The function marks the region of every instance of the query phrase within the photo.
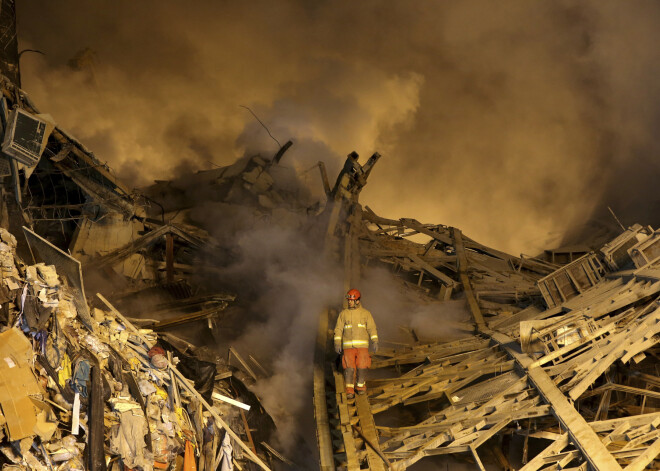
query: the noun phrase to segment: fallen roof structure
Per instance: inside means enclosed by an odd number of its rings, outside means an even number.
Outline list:
[[[636,224],[595,252],[589,252],[563,266],[530,257],[517,257],[486,247],[464,236],[459,229],[421,223],[411,219],[389,220],[358,204],[359,190],[336,202],[345,218],[330,225],[334,245],[343,248],[347,285],[359,280],[359,266],[376,261],[385,265],[425,303],[441,303],[462,292],[473,319],[474,335],[447,343],[423,343],[415,336],[411,345],[380,349],[371,366],[380,373],[367,382],[368,394],[350,402],[345,396],[343,378],[333,363],[332,342],[328,336],[338,308],[322,312],[316,354],[315,395],[321,470],[393,469],[402,470],[427,457],[454,454],[474,463],[475,469],[484,470],[483,455],[503,469],[641,470],[652,464],[660,453],[659,375],[657,369],[660,310],[660,232]],[[408,410],[408,423],[392,426],[387,412]],[[514,456],[508,445],[517,437],[523,440],[522,456]]]

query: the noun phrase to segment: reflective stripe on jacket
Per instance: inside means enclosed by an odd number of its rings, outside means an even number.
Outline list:
[[[342,349],[355,348],[369,348],[369,342],[377,342],[378,338],[376,326],[371,313],[360,305],[353,309],[345,309],[339,314],[334,332],[334,341],[335,345],[341,344]]]

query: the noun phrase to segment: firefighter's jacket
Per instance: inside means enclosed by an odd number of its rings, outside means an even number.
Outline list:
[[[353,309],[343,309],[339,315],[334,332],[334,340],[335,346],[341,344],[343,350],[351,348],[369,348],[369,341],[378,343],[378,338],[376,326],[372,316],[370,312],[360,305]]]

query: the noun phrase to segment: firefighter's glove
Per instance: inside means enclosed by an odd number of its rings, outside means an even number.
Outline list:
[[[378,342],[376,341],[372,342],[371,341],[370,349],[369,349],[371,353],[376,353],[378,350]]]
[[[335,343],[334,347],[337,354],[341,354],[342,350],[341,348],[341,344],[339,343]]]

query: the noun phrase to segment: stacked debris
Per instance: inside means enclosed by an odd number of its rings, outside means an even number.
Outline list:
[[[440,305],[458,294],[465,299],[473,318],[474,335],[450,342],[422,342],[414,332],[410,345],[384,343],[373,361],[367,396],[347,401],[342,375],[326,359],[325,386],[320,376],[315,377],[317,403],[326,402],[327,416],[316,411],[322,465],[337,469],[406,469],[420,460],[452,456],[485,471],[484,461],[502,469],[640,470],[650,466],[657,469],[660,452],[660,403],[657,344],[660,340],[660,232],[636,224],[596,250],[574,257],[581,250],[569,249],[563,267],[539,258],[513,256],[488,248],[466,237],[456,228],[420,223],[411,219],[388,220],[360,207],[354,199],[347,206],[337,245],[343,245],[348,280],[359,280],[358,267],[375,260],[390,267],[393,274],[424,303]],[[332,324],[333,310],[321,314],[321,325]],[[328,346],[326,332],[319,330],[319,343]],[[328,386],[335,394],[319,398]]]
[[[188,209],[174,202],[178,197],[176,188],[170,187],[163,199],[168,208],[146,195],[130,191],[86,147],[55,124],[50,116],[41,114],[27,94],[5,77],[0,77],[0,122],[4,136],[0,158],[0,176],[2,180],[2,198],[0,202],[0,224],[18,234],[24,225],[81,262],[87,286],[108,296],[129,316],[154,318],[150,325],[161,330],[205,320],[214,339],[218,339],[217,322],[236,295],[200,281],[215,275],[216,267],[210,263],[208,254],[220,250],[218,242],[206,231],[188,217]],[[249,203],[268,211],[280,211],[280,206],[295,207],[295,195],[287,191],[293,171],[277,165],[285,149],[276,158],[268,161],[257,157],[242,159],[232,166],[198,175],[203,181],[193,185],[217,195],[219,201],[241,201],[242,206]],[[17,253],[25,259],[32,257],[22,237],[18,239]],[[152,312],[143,313],[143,306],[154,306]],[[161,184],[151,189],[156,195]]]
[[[16,239],[6,230],[0,228],[0,254],[2,269],[3,316],[0,337],[0,386],[1,462],[23,469],[142,469],[231,469],[234,463],[256,462],[262,469],[269,469],[252,447],[248,447],[232,429],[241,430],[251,439],[244,412],[252,407],[235,397],[235,389],[229,381],[232,371],[218,371],[215,364],[202,362],[176,348],[183,343],[171,335],[160,339],[151,329],[138,329],[99,294],[99,306],[92,309],[91,323],[85,322],[75,303],[69,279],[58,275],[56,266],[43,264],[26,265],[15,255]]]
[[[468,250],[470,254],[469,273],[473,281],[472,288],[478,300],[488,305],[487,315],[500,316],[503,311],[510,314],[512,306],[516,312],[519,304],[530,304],[540,294],[536,285],[538,279],[554,270],[559,266],[531,257],[515,257],[483,245],[460,234],[459,230],[440,225],[423,224],[413,219],[393,220],[379,217],[366,207],[363,216],[363,222],[360,233],[360,252],[368,264],[372,258],[386,265],[407,285],[429,299],[450,299],[453,291],[459,287],[466,270],[461,268],[459,258]],[[420,243],[420,237],[427,240]]]

